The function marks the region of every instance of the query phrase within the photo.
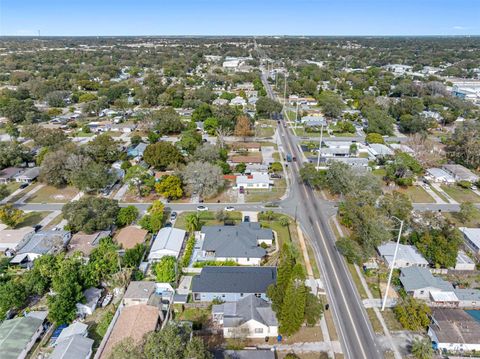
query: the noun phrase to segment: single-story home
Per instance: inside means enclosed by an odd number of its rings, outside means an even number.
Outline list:
[[[16,181],[17,182],[26,183],[30,183],[37,179],[40,173],[40,167],[31,167],[33,168],[29,168],[22,172],[18,174],[14,177]]]
[[[102,351],[98,355],[98,359],[108,359],[114,348],[118,343],[125,339],[130,338],[136,343],[140,342],[143,339],[144,335],[156,330],[159,322],[159,312],[156,307],[142,304],[122,308],[118,317],[115,322],[112,330],[106,341],[105,346]]]
[[[438,183],[452,184],[456,182],[455,178],[449,173],[442,169],[438,168],[428,168],[424,177],[428,180],[433,182]]]
[[[232,150],[236,152],[260,152],[261,150],[261,144],[257,142],[235,142],[230,144]]]
[[[77,335],[72,336],[58,344],[53,351],[49,359],[65,359],[69,358],[74,359],[90,359],[92,354],[92,348],[95,341],[82,335]]]
[[[459,230],[463,233],[465,242],[471,249],[475,254],[480,254],[480,228],[475,228],[459,227]]]
[[[197,243],[201,250],[197,260],[201,261],[210,260],[223,261],[232,260],[241,265],[260,265],[262,259],[266,256],[266,251],[260,244],[272,245],[274,239],[274,235],[271,229],[262,228],[258,222],[243,222],[235,226],[203,226],[201,230],[197,235]]]
[[[414,298],[426,300],[431,300],[431,293],[440,292],[451,293],[455,292],[453,286],[448,282],[440,278],[433,276],[428,269],[414,266],[401,268],[400,276],[400,280],[406,292],[414,297]]]
[[[458,306],[461,308],[478,308],[480,305],[480,290],[476,289],[464,288],[456,288],[455,290],[455,294],[458,299],[459,303]]]
[[[111,236],[111,231],[101,231],[91,234],[86,234],[82,232],[77,233],[73,235],[68,245],[68,253],[72,254],[76,252],[80,252],[84,257],[88,257],[96,246],[99,244],[101,239]]]
[[[273,311],[270,303],[253,295],[249,295],[235,302],[227,302],[217,305],[212,305],[212,313],[213,321],[223,328],[223,334],[224,338],[255,338],[276,337],[278,334],[278,322],[275,314]]]
[[[102,295],[102,289],[92,287],[87,289],[83,292],[85,299],[85,303],[76,303],[77,313],[78,315],[83,316],[92,315],[95,310],[100,299]]]
[[[461,353],[480,350],[480,323],[465,311],[458,309],[434,309],[432,315],[432,322],[429,327],[428,334],[432,341],[433,347],[438,350],[453,353]]]
[[[187,231],[176,228],[170,227],[166,227],[160,229],[154,240],[149,253],[148,258],[150,262],[159,260],[165,256],[173,256],[176,258],[178,258],[184,242]]]
[[[26,358],[28,353],[32,348],[37,340],[43,332],[43,324],[48,312],[30,312],[25,316],[3,321],[0,325],[0,357],[3,359],[22,359]]]
[[[392,156],[394,155],[394,151],[387,146],[383,144],[371,143],[368,147],[368,152],[374,157]]]
[[[403,268],[412,266],[423,267],[428,267],[429,263],[418,251],[414,246],[410,245],[399,244],[396,258],[394,266],[396,268]],[[394,255],[396,246],[396,243],[392,242],[388,242],[383,244],[378,247],[378,251],[380,255],[385,261],[390,268],[392,265]]]
[[[474,261],[463,251],[459,250],[457,254],[456,263],[454,270],[465,271],[472,271],[476,269],[476,265]]]
[[[243,97],[239,96],[237,96],[231,100],[230,103],[231,106],[244,106],[246,105],[246,101]]]
[[[443,169],[454,177],[456,181],[467,181],[473,183],[477,183],[475,182],[479,181],[480,177],[465,167],[461,165],[457,164],[446,164],[442,166]]]
[[[266,294],[267,289],[271,284],[275,284],[277,280],[277,271],[276,267],[241,267],[233,266],[211,267],[207,266],[202,269],[199,275],[194,276],[192,280],[192,286],[193,300],[197,302],[210,302],[216,298],[225,301],[235,302],[250,294],[268,301],[269,300]]]
[[[22,168],[13,167],[9,167],[7,168],[2,169],[4,170],[0,170],[0,184],[6,184],[13,180],[15,176],[22,172]]]
[[[80,322],[74,322],[67,327],[62,330],[60,334],[55,341],[53,345],[55,346],[66,340],[67,340],[73,336],[78,335],[86,337],[88,334],[88,325],[85,324]]]
[[[236,181],[236,185],[238,188],[242,187],[246,189],[268,189],[272,184],[273,186],[273,182],[267,173],[255,172],[249,175],[245,175],[237,176]]]
[[[131,281],[127,289],[123,298],[123,305],[128,306],[142,304],[147,304],[150,298],[156,289],[156,283],[151,281]]]
[[[25,239],[28,238],[35,232],[33,227],[22,227],[24,228],[12,229],[5,229],[0,231],[0,252],[4,253],[8,250],[15,252],[18,248],[22,246]]]
[[[119,232],[115,237],[115,241],[121,246],[123,250],[134,248],[137,244],[141,244],[145,242],[146,237],[148,233],[148,231],[141,228],[137,226],[129,226],[122,228]]]
[[[223,353],[223,359],[275,359],[276,357],[275,352],[271,350],[267,349],[245,349],[243,350],[225,350]]]

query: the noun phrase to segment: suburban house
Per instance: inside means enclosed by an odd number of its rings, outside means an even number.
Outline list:
[[[439,183],[452,184],[456,182],[455,178],[449,173],[444,170],[440,168],[427,168],[425,176],[424,174],[425,179],[435,183]]]
[[[475,228],[459,227],[459,230],[463,233],[465,242],[471,249],[475,254],[480,254],[480,228]]]
[[[230,102],[226,99],[220,98],[216,98],[212,103],[213,105],[218,106],[224,106],[228,104]]]
[[[119,232],[115,237],[115,241],[120,245],[123,250],[134,248],[138,244],[144,244],[148,231],[141,228],[137,226],[129,226],[122,228]]]
[[[394,151],[387,146],[383,144],[371,143],[368,147],[368,152],[371,156],[376,158],[379,157],[392,156],[394,155]]]
[[[13,253],[18,250],[18,249],[23,243],[25,239],[30,237],[34,232],[34,227],[24,227],[17,229],[5,229],[0,231],[0,252],[4,253],[9,252]]]
[[[82,335],[77,335],[72,336],[58,344],[53,351],[49,359],[64,359],[68,358],[77,359],[89,359],[92,354],[92,348],[95,341]]]
[[[178,258],[180,254],[187,231],[171,227],[166,227],[160,229],[154,240],[149,253],[148,257],[148,261],[151,262],[160,260],[163,256],[173,256],[176,258]]]
[[[120,309],[120,313],[114,323],[112,330],[106,339],[105,346],[99,348],[98,359],[108,359],[114,347],[120,342],[125,339],[130,338],[136,343],[140,342],[145,335],[156,330],[159,322],[159,312],[156,307],[143,304],[128,306]]]
[[[473,183],[474,183],[480,180],[479,176],[478,176],[468,169],[461,165],[455,164],[447,164],[442,166],[443,169],[454,177],[456,181],[467,181]]]
[[[234,155],[229,157],[229,161],[233,164],[243,163],[248,164],[263,164],[263,158],[261,154],[252,154],[247,156],[239,155]]]
[[[474,261],[464,252],[460,250],[459,250],[457,254],[456,263],[455,267],[453,268],[454,270],[465,271],[472,271],[476,269],[476,265]]]
[[[460,353],[475,351],[480,351],[480,323],[465,311],[458,309],[434,309],[432,315],[432,322],[429,327],[428,334],[432,341],[433,347],[441,352]]]
[[[461,308],[478,308],[480,305],[480,290],[476,289],[464,288],[456,288],[454,292],[459,302],[458,305]]]
[[[72,254],[76,252],[80,252],[84,257],[88,258],[91,253],[95,247],[99,244],[101,239],[111,236],[111,231],[101,231],[91,234],[86,234],[82,232],[79,232],[73,235],[68,245],[68,254]]]
[[[84,336],[84,337],[88,335],[88,325],[85,324],[80,322],[74,322],[67,327],[62,330],[60,334],[55,341],[53,345],[55,346],[66,340],[67,340],[73,336],[77,335]]]
[[[230,103],[231,106],[244,106],[246,105],[246,101],[243,97],[239,96],[237,96],[231,100]]]
[[[62,230],[48,230],[35,233],[32,234],[25,239],[24,243],[17,252],[16,256],[12,259],[10,263],[28,267],[32,265],[34,260],[42,255],[56,253],[62,251],[67,245],[71,237],[71,232]]]
[[[223,334],[224,338],[255,338],[276,337],[278,334],[278,322],[276,316],[271,307],[271,304],[264,300],[253,295],[249,295],[235,302],[227,302],[217,305],[212,305],[212,315],[214,323],[223,328]]]
[[[273,182],[267,173],[254,172],[249,175],[242,175],[236,177],[236,185],[238,188],[242,187],[246,189],[268,189],[272,184],[273,186]]]
[[[406,292],[414,297],[414,298],[426,300],[431,300],[431,293],[436,293],[440,292],[453,294],[454,290],[452,285],[448,282],[438,277],[434,277],[428,269],[414,266],[401,268],[400,278],[399,278]],[[438,299],[438,295],[432,300]]]
[[[22,170],[21,168],[13,167],[9,167],[2,170],[0,170],[0,184],[6,184],[12,181],[16,175],[18,175]]]
[[[418,251],[414,246],[410,245],[399,244],[396,258],[394,266],[396,268],[403,268],[412,266],[423,267],[428,267],[429,263]],[[388,242],[383,244],[378,247],[378,251],[381,257],[385,260],[386,264],[390,267],[392,266],[393,259],[395,251],[396,243],[392,242]]]
[[[123,302],[124,306],[129,306],[141,304],[147,304],[150,298],[155,291],[156,287],[155,282],[149,281],[131,281],[127,289],[123,298]]]
[[[193,300],[197,302],[210,302],[216,298],[223,301],[234,302],[250,294],[268,301],[266,294],[268,286],[276,283],[277,277],[277,271],[276,267],[238,267],[234,266],[214,267],[207,266],[202,269],[199,275],[193,277],[192,282],[192,286]]]
[[[22,172],[18,174],[14,177],[16,182],[26,183],[30,183],[37,179],[40,173],[40,167],[31,167],[33,168],[29,168]]]
[[[260,246],[263,243],[269,246],[273,243],[274,237],[273,230],[262,228],[258,222],[243,222],[235,226],[203,226],[200,232],[197,232],[197,247],[201,248],[197,260],[202,261],[210,260],[223,261],[232,260],[241,265],[260,265],[262,260],[267,254],[266,250]]]
[[[76,303],[77,314],[83,317],[93,314],[102,295],[102,289],[97,288],[93,287],[90,287],[83,292],[85,299],[85,303]]]
[[[32,348],[37,340],[42,334],[44,329],[43,324],[47,316],[48,312],[30,312],[25,316],[3,321],[0,325],[0,357],[3,359],[22,359],[26,358],[28,353]]]
[[[127,151],[128,156],[133,157],[143,157],[143,154],[147,146],[148,145],[144,143],[140,143],[136,146],[131,148]]]

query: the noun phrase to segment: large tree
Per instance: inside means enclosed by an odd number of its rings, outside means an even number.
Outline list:
[[[18,208],[16,208],[11,204],[6,204],[0,207],[0,221],[10,227],[14,228],[24,221],[25,219],[25,215],[24,211]]]
[[[12,166],[18,166],[28,161],[31,161],[33,158],[31,151],[25,146],[16,142],[0,142],[0,169]]]
[[[164,170],[170,167],[184,162],[184,159],[177,147],[168,142],[157,142],[157,143],[148,145],[144,152],[143,157],[146,163],[158,170]]]
[[[196,161],[188,164],[182,172],[183,181],[186,185],[190,193],[196,193],[201,198],[205,197],[208,198],[217,194],[224,184],[223,174],[221,169],[218,165]]]
[[[173,175],[169,175],[161,178],[160,182],[156,183],[155,186],[156,192],[162,196],[168,199],[177,199],[182,197],[183,195],[182,183],[180,177]]]
[[[268,117],[269,117],[274,113],[280,113],[282,110],[282,105],[278,102],[267,97],[260,97],[257,101],[255,107],[256,105],[256,111],[259,116]]]
[[[466,121],[462,124],[458,125],[455,130],[448,143],[447,149],[447,157],[456,163],[462,164],[469,168],[476,169],[480,168],[480,121]]]
[[[323,113],[328,117],[333,118],[337,118],[341,116],[342,111],[345,107],[341,97],[337,94],[333,92],[327,91],[323,91],[318,97],[318,103],[322,109]]]
[[[119,143],[113,139],[110,135],[106,134],[102,134],[97,136],[85,146],[85,150],[88,155],[94,160],[98,162],[105,163],[112,163],[118,160],[120,156],[121,151],[120,150]]]

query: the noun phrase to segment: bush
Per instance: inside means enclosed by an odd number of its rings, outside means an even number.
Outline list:
[[[114,314],[112,311],[109,311],[104,314],[102,318],[98,324],[95,329],[95,331],[99,336],[103,338],[105,335],[109,326],[111,321],[112,321]]]
[[[238,263],[232,260],[222,261],[216,261],[210,260],[212,261],[206,261],[198,262],[194,263],[193,267],[196,268],[202,268],[206,266],[238,266]]]
[[[195,243],[195,239],[194,235],[192,235],[188,238],[185,249],[181,262],[181,266],[184,267],[188,267],[189,264],[192,256]]]
[[[470,189],[472,187],[472,183],[468,181],[460,181],[456,183],[458,184],[457,185],[462,188],[466,189]]]

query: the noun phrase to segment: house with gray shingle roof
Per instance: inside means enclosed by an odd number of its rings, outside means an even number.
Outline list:
[[[197,260],[202,261],[210,260],[221,261],[232,260],[241,265],[260,265],[262,258],[264,258],[267,252],[260,244],[264,243],[271,246],[274,238],[273,231],[270,229],[261,228],[260,224],[256,222],[243,222],[235,226],[203,226],[200,233],[197,236],[197,242],[201,250]]]
[[[416,298],[425,300],[429,300],[431,296],[430,294],[439,292],[446,293],[453,293],[454,291],[452,284],[440,278],[433,276],[428,269],[412,266],[413,267],[401,268],[400,280],[406,292]]]
[[[52,359],[89,359],[92,354],[92,348],[94,340],[79,334],[74,335],[69,337],[57,345],[49,358]]]
[[[253,338],[276,337],[278,334],[278,322],[276,316],[271,307],[271,304],[264,300],[253,295],[249,295],[236,302],[228,302],[218,305],[212,305],[212,313],[213,321],[223,328],[224,338],[239,337]]]
[[[234,266],[212,267],[207,266],[202,269],[199,275],[194,276],[192,280],[193,301],[211,302],[216,298],[223,301],[234,302],[239,300],[251,294],[268,301],[269,300],[266,294],[267,289],[271,284],[275,284],[277,280],[277,271],[276,267],[246,267]]]

